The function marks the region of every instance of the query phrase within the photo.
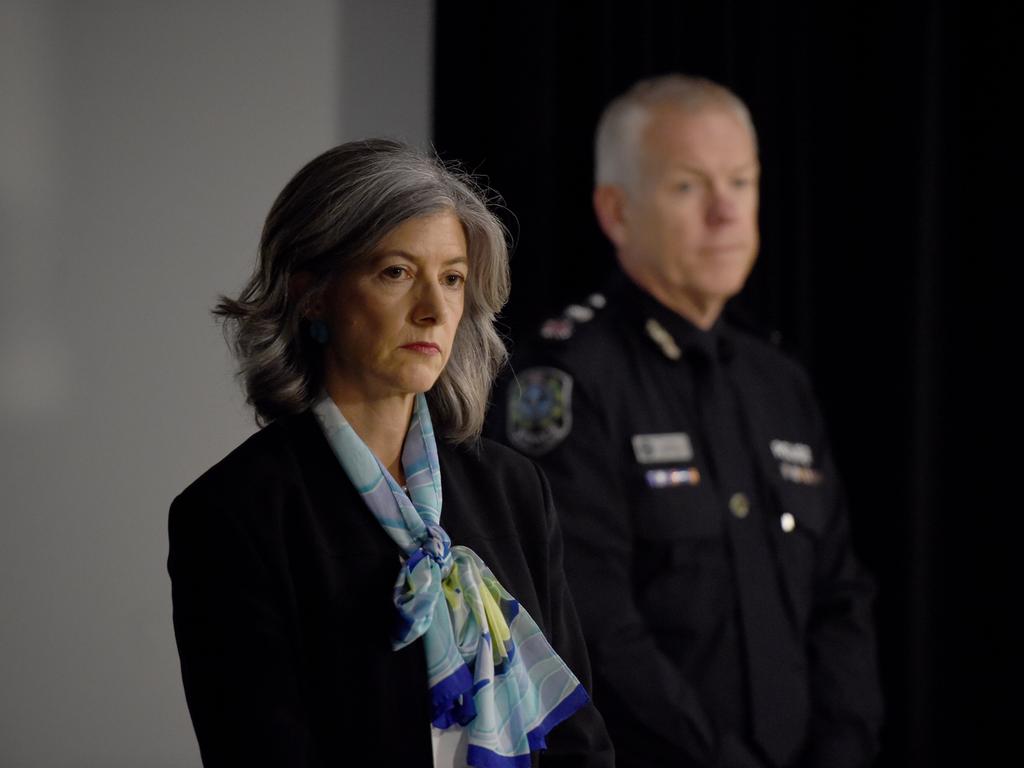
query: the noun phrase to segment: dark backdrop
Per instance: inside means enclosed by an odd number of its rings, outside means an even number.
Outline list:
[[[1006,521],[1016,515],[1016,477],[998,473],[989,429],[1004,416],[990,382],[1000,378],[993,293],[1004,273],[990,268],[990,253],[1004,247],[993,231],[1013,225],[989,190],[988,164],[1000,168],[1002,133],[978,126],[992,104],[975,85],[1004,75],[1015,52],[988,33],[1009,22],[940,3],[866,4],[659,2],[655,0],[491,3],[437,0],[435,59],[435,144],[443,157],[460,160],[501,193],[515,241],[512,300],[503,318],[513,342],[534,332],[539,320],[601,284],[613,259],[590,211],[592,132],[602,106],[638,78],[674,71],[705,75],[732,87],[750,106],[759,134],[763,165],[761,255],[746,289],[728,310],[781,339],[782,345],[808,367],[817,385],[849,492],[857,550],[879,580],[878,620],[882,669],[888,711],[881,766],[981,765],[998,754],[1021,710],[1010,694],[1007,633],[1022,599],[1009,585],[1011,541]],[[971,75],[965,85],[966,28],[974,30]],[[971,130],[970,163],[961,152],[965,127]]]

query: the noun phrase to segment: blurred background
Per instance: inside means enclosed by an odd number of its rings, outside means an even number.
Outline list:
[[[1014,26],[997,11],[920,1],[888,6],[767,2],[461,2],[454,0],[0,1],[0,767],[200,765],[179,679],[165,566],[167,508],[173,496],[254,430],[218,328],[208,314],[219,293],[237,293],[251,268],[263,218],[274,196],[303,162],[338,142],[379,134],[427,145],[481,175],[503,195],[514,242],[512,301],[502,320],[511,343],[528,338],[540,320],[601,283],[613,258],[590,215],[591,134],[602,105],[640,77],[682,69],[732,86],[751,106],[762,149],[762,255],[748,286],[729,311],[803,361],[816,382],[851,498],[856,545],[880,583],[877,613],[888,714],[881,766],[985,765],[1005,750],[1021,708],[1013,702],[1020,657],[1015,634],[1015,473],[1001,467],[993,431],[1016,437],[997,395],[1009,346],[995,340],[1006,326],[995,298],[1020,242],[1011,242],[1016,212],[989,181],[1008,171],[1011,122],[978,120],[1006,108],[1010,87],[989,96],[982,86],[1009,81]]]

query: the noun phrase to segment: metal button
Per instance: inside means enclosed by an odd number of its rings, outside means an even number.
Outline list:
[[[791,513],[787,512],[781,515],[780,520],[781,529],[786,533],[792,532],[796,526],[796,522],[794,517]]]
[[[749,513],[750,509],[749,501],[746,495],[742,493],[734,493],[729,500],[729,506],[730,510],[734,516],[740,519],[746,518]]]

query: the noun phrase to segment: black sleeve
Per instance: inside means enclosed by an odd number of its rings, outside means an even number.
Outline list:
[[[817,416],[818,429],[824,458],[822,464],[826,484],[825,495],[830,514],[820,542],[815,574],[815,591],[808,629],[808,653],[812,691],[812,718],[808,742],[801,764],[805,768],[864,768],[872,764],[878,750],[883,707],[879,683],[872,612],[874,583],[853,555],[845,499],[825,438],[822,420]]]
[[[631,750],[637,744],[659,764],[760,768],[764,764],[749,751],[738,734],[716,733],[696,691],[660,647],[634,599],[634,535],[629,501],[613,447],[613,439],[605,408],[598,405],[577,379],[572,398],[572,429],[561,444],[539,459],[553,489],[565,537],[567,571],[595,673],[594,701],[599,709],[631,724]],[[623,743],[616,741],[616,750],[623,752]],[[613,739],[621,738],[613,727]]]
[[[248,765],[305,768],[318,765],[297,681],[296,654],[289,639],[287,602],[281,584],[275,583],[270,566],[249,534],[225,505],[210,500],[212,496],[187,492],[175,500],[170,510],[168,568],[172,584],[173,620],[187,701],[205,768]]]
[[[592,691],[591,672],[585,642],[563,569],[563,541],[550,487],[542,472],[537,468],[537,473],[544,495],[544,511],[547,531],[548,551],[547,589],[548,603],[545,607],[547,632],[553,648],[578,678],[588,692]],[[554,728],[547,738],[548,749],[541,754],[541,765],[563,768],[612,768],[614,764],[614,751],[603,720],[592,701]]]

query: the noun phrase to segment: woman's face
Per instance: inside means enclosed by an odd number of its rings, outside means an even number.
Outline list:
[[[368,263],[340,277],[326,290],[317,314],[326,322],[330,335],[326,348],[325,383],[328,393],[337,401],[367,401],[425,392],[433,386],[448,360],[463,311],[468,264],[466,237],[461,223],[453,212],[443,212],[408,220],[384,236]]]

